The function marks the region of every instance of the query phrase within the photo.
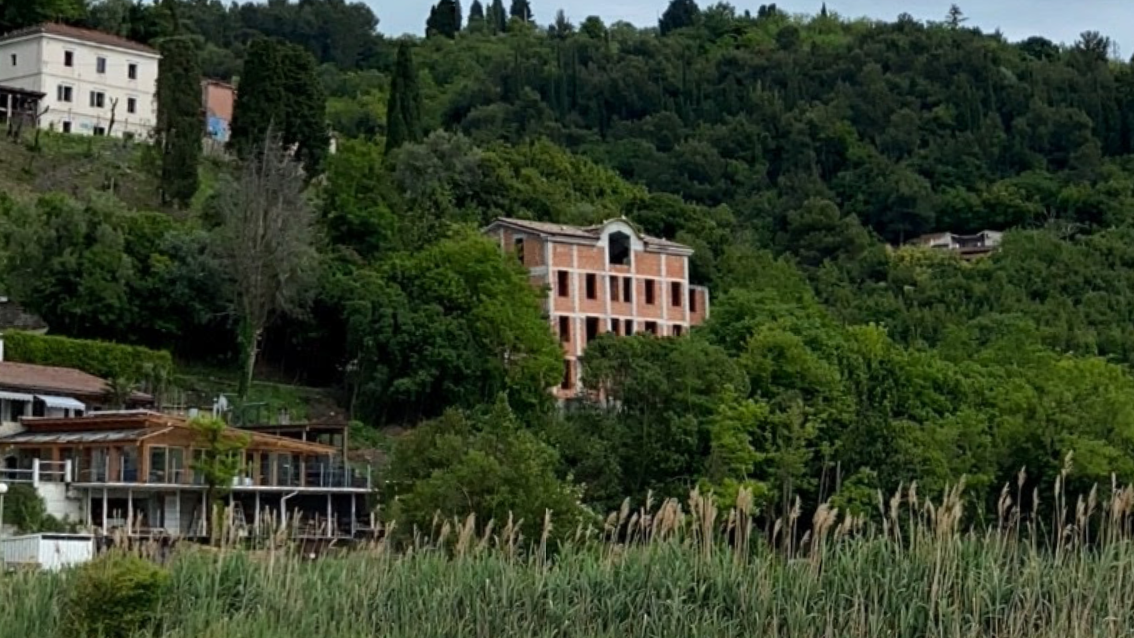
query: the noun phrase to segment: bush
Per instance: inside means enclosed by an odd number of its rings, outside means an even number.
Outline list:
[[[74,368],[108,380],[123,379],[144,383],[150,389],[157,389],[170,377],[173,367],[172,358],[169,352],[107,342],[43,335],[25,332],[12,331],[4,334],[5,355],[9,361]]]
[[[5,499],[4,523],[13,526],[22,533],[28,534],[44,532],[61,532],[66,531],[66,525],[62,522],[47,513],[45,503],[33,486],[26,484],[13,484]]]
[[[129,638],[139,632],[146,630],[156,617],[164,590],[169,581],[169,572],[148,561],[133,555],[108,553],[80,567],[68,589],[65,613],[66,635],[78,638]]]

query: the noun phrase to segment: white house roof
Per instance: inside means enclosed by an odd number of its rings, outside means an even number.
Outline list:
[[[97,44],[119,48],[157,56],[159,52],[151,47],[113,34],[56,23],[46,23],[14,31],[0,36],[0,43],[35,35],[49,35],[76,40],[93,44]]]

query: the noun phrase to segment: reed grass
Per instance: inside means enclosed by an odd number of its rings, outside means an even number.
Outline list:
[[[1134,490],[1113,486],[1068,503],[1056,484],[1050,519],[1018,511],[1023,480],[1003,491],[994,525],[965,526],[960,487],[934,500],[920,498],[914,485],[880,501],[872,522],[823,506],[805,520],[798,508],[764,528],[757,528],[749,494],[741,494],[735,510],[720,513],[709,499],[695,492],[687,500],[634,509],[627,503],[598,529],[578,530],[571,541],[549,548],[547,538],[523,540],[516,522],[438,521],[430,535],[419,534],[404,548],[379,539],[353,551],[311,559],[279,546],[256,552],[226,548],[182,550],[170,561],[171,578],[153,634],[162,638],[401,637],[629,637],[710,636],[887,637],[1109,637],[1134,635],[1134,544],[1131,537]],[[71,575],[22,573],[0,578],[0,638],[59,637],[60,601]]]

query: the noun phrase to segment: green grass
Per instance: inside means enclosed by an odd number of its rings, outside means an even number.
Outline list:
[[[345,413],[337,408],[333,398],[323,389],[256,379],[249,391],[248,404],[259,404],[260,423],[276,423],[281,409],[287,410],[293,422],[310,419],[325,419],[332,413],[341,418]],[[227,394],[231,405],[239,387],[239,374],[235,369],[198,366],[178,362],[174,383],[188,404],[200,407],[208,406],[220,394]]]
[[[510,526],[452,522],[436,528],[432,543],[419,535],[411,547],[396,548],[381,540],[357,552],[310,561],[282,551],[186,551],[173,559],[169,589],[163,592],[152,635],[162,638],[404,637],[595,638],[714,636],[871,637],[941,637],[1062,638],[1070,636],[1118,636],[1134,634],[1134,606],[1130,602],[1130,584],[1134,578],[1134,545],[1128,535],[1133,495],[1119,490],[1103,501],[1083,500],[1079,511],[1058,501],[1069,514],[1056,520],[1060,534],[1044,534],[1037,522],[1006,507],[995,528],[963,530],[959,526],[960,500],[955,493],[936,504],[918,500],[912,491],[895,499],[884,520],[872,525],[824,508],[813,517],[808,534],[789,534],[800,520],[781,521],[765,534],[751,528],[749,511],[718,512],[696,493],[685,506],[669,500],[658,510],[614,513],[604,525],[551,552],[539,539],[519,540]],[[59,636],[60,603],[73,580],[72,574],[21,574],[0,579],[0,636]]]

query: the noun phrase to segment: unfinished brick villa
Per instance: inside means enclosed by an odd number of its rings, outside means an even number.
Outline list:
[[[624,218],[611,220],[596,226],[582,227],[505,218],[499,218],[485,229],[486,234],[499,240],[502,250],[511,251],[529,271],[534,285],[548,290],[545,311],[564,348],[564,377],[555,394],[564,400],[578,394],[581,373],[579,362],[588,343],[602,333],[629,335],[645,332],[658,336],[681,336],[708,317],[709,295],[707,288],[689,285],[689,259],[694,250],[681,244],[641,234]]]

